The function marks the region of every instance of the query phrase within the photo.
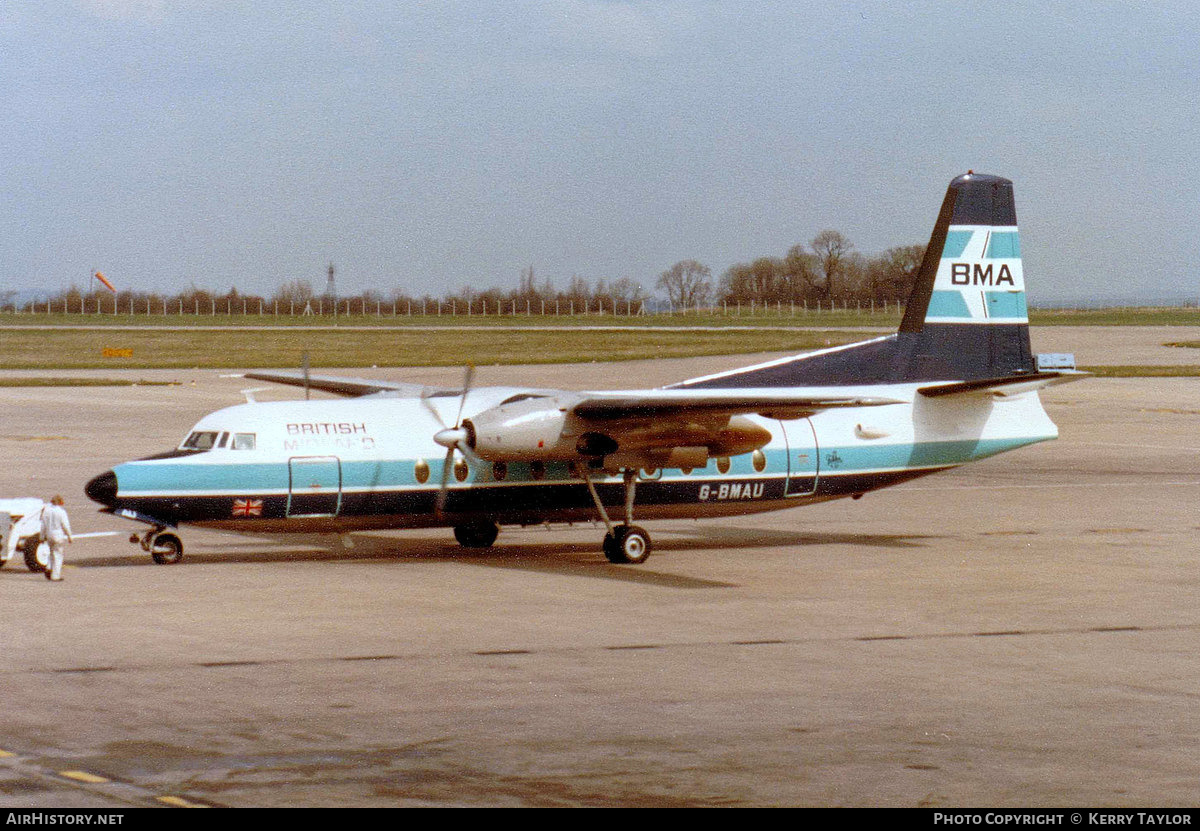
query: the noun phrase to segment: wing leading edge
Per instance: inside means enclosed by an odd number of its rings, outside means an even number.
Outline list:
[[[418,398],[431,392],[430,388],[417,384],[342,377],[310,375],[306,378],[305,373],[297,371],[282,371],[280,372],[253,372],[243,373],[245,378],[324,391],[347,397],[360,397],[369,395],[390,394],[395,397]]]

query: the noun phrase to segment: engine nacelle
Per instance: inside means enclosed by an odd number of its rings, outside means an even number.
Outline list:
[[[771,432],[744,416],[699,417],[687,420],[646,418],[622,421],[614,436],[605,430],[605,422],[582,419],[571,413],[577,400],[565,395],[532,395],[516,397],[462,422],[466,442],[479,457],[489,462],[506,462],[603,460],[631,467],[650,465],[660,467],[704,467],[709,457],[732,456],[750,452],[769,443]]]
[[[470,435],[469,446],[483,459],[494,462],[539,461],[572,461],[581,457],[579,445],[585,439],[570,428],[575,419],[568,415],[568,406],[551,396],[531,396],[490,408],[463,422]],[[587,436],[594,442],[596,437]]]

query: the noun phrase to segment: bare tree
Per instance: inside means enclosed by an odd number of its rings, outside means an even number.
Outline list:
[[[694,260],[685,260],[676,263],[668,270],[661,273],[655,285],[660,289],[666,291],[672,304],[684,308],[694,307],[708,302],[712,291],[711,272],[708,267]]]
[[[902,301],[907,299],[924,257],[925,245],[909,245],[890,248],[878,257],[870,261],[872,293],[879,299]]]
[[[798,301],[805,300],[816,300],[818,294],[817,285],[817,275],[818,267],[816,255],[806,251],[803,244],[796,244],[789,249],[783,261],[782,279],[785,284],[790,300]]]
[[[843,269],[843,261],[853,247],[852,243],[839,232],[834,230],[823,230],[811,241],[810,245],[817,259],[818,267],[823,279],[822,289],[827,301],[832,301],[835,294],[836,281],[841,276]]]
[[[641,284],[627,277],[621,277],[610,286],[609,290],[613,300],[629,309],[634,310],[639,307],[641,303],[647,299],[648,295]]]
[[[283,284],[272,297],[272,301],[276,301],[283,305],[293,303],[300,308],[316,297],[311,283],[306,280],[296,279]]]

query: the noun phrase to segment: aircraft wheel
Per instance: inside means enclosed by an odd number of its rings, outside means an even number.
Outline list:
[[[35,535],[26,539],[22,544],[22,551],[25,563],[30,572],[41,573],[45,571],[45,564],[40,562],[37,555],[37,550],[40,543],[40,536]]]
[[[609,562],[624,564],[640,564],[646,561],[651,551],[651,544],[648,532],[637,526],[620,525],[616,527],[613,534],[607,534],[602,547]]]
[[[177,563],[183,558],[183,546],[181,540],[174,534],[167,533],[158,535],[151,541],[150,552],[155,563],[167,565]]]
[[[477,524],[454,526],[454,532],[455,538],[462,547],[482,549],[491,547],[494,543],[500,530],[498,525],[494,522],[485,522]]]

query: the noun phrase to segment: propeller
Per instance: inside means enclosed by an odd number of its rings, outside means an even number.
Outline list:
[[[422,393],[421,401],[442,428],[434,434],[433,438],[436,443],[447,448],[442,467],[441,481],[435,505],[435,511],[439,515],[443,512],[448,494],[448,482],[455,450],[474,460],[479,459],[470,447],[470,431],[462,425],[462,417],[466,399],[471,389],[475,370],[474,365],[467,365],[465,372],[458,410],[453,427],[448,427],[438,411],[429,400],[428,390]]]

